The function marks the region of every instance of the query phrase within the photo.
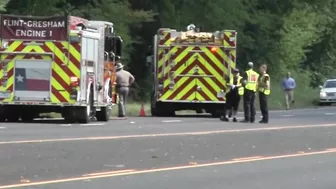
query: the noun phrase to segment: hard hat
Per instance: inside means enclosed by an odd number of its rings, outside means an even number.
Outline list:
[[[239,69],[233,69],[233,73],[239,73]]]

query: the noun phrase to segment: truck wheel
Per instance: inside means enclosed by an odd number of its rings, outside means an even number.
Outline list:
[[[80,123],[88,123],[90,122],[91,112],[91,105],[87,105],[86,107],[80,107],[77,111],[78,115],[77,113],[78,121]]]
[[[221,114],[221,112],[217,111],[212,111],[211,114],[212,117],[215,118],[220,118]]]
[[[151,115],[154,116],[158,116],[157,108],[154,108],[152,105],[151,108]]]
[[[22,122],[32,122],[34,119],[35,118],[34,115],[26,113],[26,114],[21,115],[21,118]]]
[[[79,123],[89,123],[91,118],[93,107],[93,94],[92,90],[90,90],[89,99],[88,105],[85,107],[79,107],[79,109],[77,111],[77,119]]]
[[[7,121],[10,122],[18,122],[19,118],[19,116],[14,114],[10,114],[12,115],[7,115]]]
[[[97,111],[96,113],[97,121],[105,121],[105,122],[109,121],[110,113],[110,111],[108,107],[101,107],[101,111]]]
[[[71,110],[66,110],[61,113],[63,118],[64,118],[65,122],[70,123],[74,123],[76,122],[75,117],[72,113],[71,109],[69,108]]]
[[[167,109],[169,110],[161,110],[163,109],[158,110],[158,108],[151,108],[151,114],[152,116],[163,117],[172,117],[176,116],[175,111],[171,110]]]
[[[0,122],[5,122],[6,120],[4,115],[0,115]]]

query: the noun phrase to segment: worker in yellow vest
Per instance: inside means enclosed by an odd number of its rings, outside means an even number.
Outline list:
[[[244,120],[240,121],[246,123],[248,122],[253,123],[255,122],[256,109],[255,108],[255,97],[257,89],[259,74],[253,70],[253,62],[249,62],[248,64],[249,68],[244,74],[243,77],[244,95],[243,100],[244,98]]]
[[[267,69],[267,67],[265,64],[260,67],[260,72],[261,76],[259,79],[258,83],[259,99],[260,105],[260,109],[262,116],[262,120],[258,123],[268,123],[269,119],[268,112],[268,97],[270,94],[270,76],[266,73]]]
[[[222,121],[229,121],[229,120],[226,116],[228,112],[232,112],[233,114],[233,122],[237,122],[237,118],[236,117],[238,110],[241,97],[244,93],[244,89],[242,86],[242,78],[239,74],[239,70],[238,69],[234,69],[233,72],[233,76],[230,77],[229,81],[227,81],[227,86],[230,90],[226,94],[226,102],[223,114],[220,119]]]

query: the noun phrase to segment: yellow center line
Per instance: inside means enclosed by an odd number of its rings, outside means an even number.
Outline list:
[[[239,158],[233,159],[231,160],[237,161],[246,160],[259,159],[264,157],[262,156],[251,156],[253,157],[249,157]]]
[[[332,150],[328,149],[329,150],[318,151],[314,152],[300,153],[281,155],[275,156],[268,156],[257,158],[258,157],[248,159],[240,158],[227,161],[208,163],[199,164],[195,163],[182,166],[178,166],[162,168],[142,170],[138,170],[125,172],[106,174],[86,176],[70,178],[53,180],[36,182],[24,183],[0,186],[0,189],[16,188],[23,187],[43,185],[52,184],[71,182],[86,180],[91,179],[89,180],[104,178],[108,178],[120,176],[132,175],[152,173],[168,171],[172,171],[188,169],[208,167],[215,166],[219,166],[235,164],[253,162],[271,160],[283,159],[299,157],[318,155],[336,153],[336,150]]]
[[[94,176],[103,175],[107,175],[121,173],[136,171],[135,169],[130,169],[126,170],[113,171],[105,172],[100,172],[87,174],[83,175],[84,177],[89,176]]]
[[[110,136],[89,137],[69,138],[65,138],[43,139],[27,140],[5,141],[0,142],[0,145],[10,144],[14,144],[37,143],[56,142],[79,141],[87,141],[110,140],[124,139],[141,138],[159,137],[180,136],[190,136],[205,135],[222,134],[231,133],[252,132],[269,131],[280,130],[303,129],[315,128],[326,127],[335,127],[336,125],[335,123],[331,124],[325,124],[303,125],[284,126],[272,127],[263,127],[259,128],[241,129],[214,130],[208,131],[185,132],[175,133],[168,133],[146,134],[132,135]]]

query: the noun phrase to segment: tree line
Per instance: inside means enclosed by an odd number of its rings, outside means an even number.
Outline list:
[[[238,34],[237,64],[240,69],[245,69],[247,62],[252,61],[258,65],[267,64],[272,78],[281,79],[288,70],[294,73],[296,77],[305,78],[308,86],[315,87],[320,85],[323,80],[336,74],[335,64],[336,54],[336,15],[334,11],[336,7],[336,2],[331,0],[208,0],[82,0],[0,0],[0,8],[3,13],[25,15],[37,15],[41,16],[69,14],[95,20],[106,20],[114,23],[117,31],[123,38],[125,42],[124,57],[123,62],[132,73],[136,76],[137,84],[134,89],[134,97],[138,100],[148,99],[151,87],[150,69],[146,67],[146,49],[151,44],[153,36],[160,27],[174,28],[178,30],[185,30],[187,25],[191,23],[201,27],[206,31],[213,31],[225,29],[236,30]]]

